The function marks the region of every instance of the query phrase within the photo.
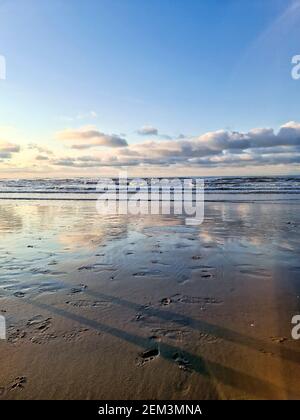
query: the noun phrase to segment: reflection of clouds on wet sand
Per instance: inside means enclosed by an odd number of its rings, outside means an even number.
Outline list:
[[[66,368],[66,381],[76,383],[76,390],[64,391],[64,381],[60,396],[94,395],[108,398],[112,387],[116,396],[127,398],[130,394],[128,390],[118,387],[115,378],[116,365],[123,383],[130,380],[141,397],[156,398],[157,371],[161,382],[161,397],[205,398],[208,394],[218,398],[263,397],[292,395],[289,383],[296,383],[299,371],[297,360],[298,355],[289,339],[290,313],[295,306],[294,286],[298,275],[299,223],[300,215],[296,206],[242,203],[207,203],[204,223],[199,226],[186,226],[184,217],[159,216],[98,215],[94,203],[82,202],[62,203],[48,202],[44,204],[33,202],[17,204],[8,201],[0,207],[0,223],[5,234],[0,257],[2,268],[0,289],[1,309],[5,309],[13,319],[9,332],[10,343],[16,351],[5,355],[10,364],[16,366],[17,374],[29,378],[21,392],[25,398],[38,395],[34,371],[47,369],[46,386],[59,386],[51,371],[56,367],[38,353],[40,345],[50,352],[54,349],[61,355],[55,361],[60,371]],[[24,348],[32,355],[37,367],[30,366],[24,373],[17,356]],[[73,359],[80,360],[77,367],[84,370],[90,378],[82,389],[74,369]],[[49,391],[42,387],[40,396]]]
[[[2,236],[9,233],[22,230],[23,225],[23,221],[22,216],[19,215],[18,212],[16,208],[8,207],[4,205],[0,205],[0,235]]]
[[[106,236],[104,231],[98,232],[100,233],[94,234],[72,233],[62,233],[57,236],[58,242],[64,246],[64,247],[70,251],[74,251],[81,248],[87,248],[91,249],[96,248],[100,245],[105,241]]]
[[[237,203],[233,204],[227,203],[219,203],[217,204],[207,205],[205,221],[199,228],[199,238],[203,243],[218,244],[229,246],[234,243],[255,248],[267,247],[275,252],[280,247],[284,247],[288,250],[296,250],[295,246],[298,241],[295,225],[299,226],[299,218],[295,213],[295,206],[292,204],[281,205],[269,203],[254,203]]]

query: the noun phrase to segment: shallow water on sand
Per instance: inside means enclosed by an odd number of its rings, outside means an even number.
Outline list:
[[[99,216],[94,203],[81,201],[71,202],[2,200],[0,204],[0,312],[7,320],[7,341],[0,340],[0,397],[4,399],[33,398],[145,398],[300,398],[300,343],[291,339],[291,317],[299,312],[300,278],[299,238],[300,203],[285,201],[276,203],[246,202],[237,203],[223,202],[206,203],[204,224],[197,226],[186,226],[184,216]]]

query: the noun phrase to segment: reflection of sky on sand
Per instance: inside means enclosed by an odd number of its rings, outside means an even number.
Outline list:
[[[105,238],[105,232],[99,229],[96,233],[92,234],[74,233],[63,233],[58,235],[58,242],[63,245],[65,250],[74,251],[84,248],[91,248],[89,249],[96,248],[101,244]]]
[[[5,243],[2,240],[2,246],[8,252],[15,250],[26,254],[26,247],[34,246],[37,252],[49,251],[53,250],[60,251],[66,250],[71,252],[75,250],[94,249],[113,237],[125,237],[129,231],[140,231],[158,227],[155,231],[159,234],[159,228],[171,228],[193,232],[198,231],[199,240],[205,244],[223,244],[235,242],[239,242],[244,245],[256,247],[262,246],[286,248],[288,250],[295,250],[295,244],[296,236],[293,227],[296,222],[295,205],[283,205],[240,203],[233,204],[227,203],[214,203],[206,204],[205,220],[202,225],[190,228],[184,226],[184,218],[179,216],[151,215],[143,216],[111,215],[104,216],[97,214],[94,203],[53,203],[41,204],[37,202],[26,203],[4,202],[0,207],[0,234]]]
[[[124,339],[134,332],[138,337],[171,327],[192,334],[193,340],[179,344],[190,349],[190,354],[206,353],[206,359],[210,374],[224,381],[231,378],[238,388],[244,380],[216,368],[216,361],[247,373],[247,366],[242,363],[249,355],[242,350],[250,343],[251,350],[259,354],[254,364],[257,376],[264,379],[260,364],[261,358],[260,350],[261,342],[273,351],[274,346],[267,327],[273,326],[272,336],[288,336],[290,325],[290,312],[294,310],[296,295],[294,287],[299,279],[299,227],[300,215],[297,205],[290,204],[234,203],[207,203],[204,223],[200,226],[186,226],[184,217],[164,216],[101,216],[96,212],[95,203],[81,202],[76,203],[2,202],[0,206],[0,262],[1,266],[0,297],[14,297],[5,300],[18,305],[46,301],[57,302],[48,306],[52,311],[64,302],[64,310],[60,314],[73,316],[76,311],[81,313],[80,321],[96,316],[102,319],[104,312],[98,313],[93,306],[83,315],[81,304],[112,295],[110,305],[105,310],[107,325],[115,325],[112,329],[104,328],[104,332],[126,331],[122,336],[117,332],[118,337]],[[129,316],[122,306],[127,299],[131,311]],[[266,359],[271,367],[280,365],[281,358],[273,363]],[[212,352],[209,333],[216,340]],[[172,301],[169,312],[162,302],[167,302]],[[285,354],[281,344],[275,351]],[[143,347],[147,348],[148,340],[142,340]],[[233,341],[235,359],[231,359]],[[89,328],[96,321],[88,321]],[[236,337],[244,337],[241,344]],[[200,337],[194,334],[200,329]],[[285,370],[281,376],[285,380]],[[254,336],[259,344],[255,345]]]
[[[300,215],[295,211],[296,206],[292,204],[277,205],[257,203],[207,203],[204,224],[191,227],[185,225],[183,216],[156,216],[99,215],[96,210],[95,203],[73,202],[60,203],[52,202],[43,203],[35,202],[18,203],[14,202],[5,202],[0,205],[0,225],[2,278],[19,282],[34,278],[35,282],[44,281],[53,282],[56,272],[63,276],[60,267],[69,261],[91,257],[110,243],[129,251],[131,241],[135,241],[135,235],[140,241],[139,246],[134,252],[141,255],[148,250],[142,238],[149,237],[161,242],[161,246],[167,245],[168,253],[190,245],[192,239],[200,250],[208,250],[225,253],[238,264],[243,260],[242,254],[247,254],[248,259],[252,256],[257,259],[252,264],[268,266],[275,259],[280,259],[285,263],[287,257],[296,264],[299,241],[297,231]],[[110,248],[110,256],[113,260],[113,252]]]
[[[271,203],[265,204],[255,203],[255,205],[248,203],[238,203],[229,205],[228,203],[217,203],[206,208],[206,212],[205,223],[200,227],[199,234],[200,240],[204,243],[211,243],[227,245],[237,244],[248,247],[257,248],[263,247],[263,251],[272,250],[275,252],[281,249],[285,246],[287,250],[297,250],[299,245],[298,238],[295,227],[299,225],[299,216],[296,210],[296,206],[292,204],[275,205]]]
[[[22,230],[23,226],[23,221],[22,216],[18,215],[17,209],[13,208],[7,208],[4,206],[0,206],[0,233],[2,238],[7,234],[8,234],[14,231]]]

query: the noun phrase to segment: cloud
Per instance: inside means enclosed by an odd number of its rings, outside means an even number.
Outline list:
[[[163,140],[182,139],[187,137],[183,134],[179,134],[178,137],[167,134],[160,133],[158,129],[150,125],[147,125],[142,127],[136,131],[139,135],[146,137],[147,136],[157,137],[159,139]]]
[[[4,160],[9,159],[12,157],[12,154],[7,152],[0,152],[0,160]]]
[[[85,149],[102,146],[103,147],[114,148],[125,147],[128,145],[126,140],[119,136],[114,134],[111,135],[103,133],[97,130],[93,127],[83,127],[76,130],[68,129],[61,131],[56,134],[56,139],[64,141],[71,141],[76,142],[70,146],[74,149]]]
[[[162,142],[156,141],[148,141],[130,147],[122,153],[123,157],[128,156],[134,156],[142,162],[149,162],[167,165],[181,164],[190,165],[233,165],[249,163],[256,165],[257,163],[264,164],[276,164],[297,163],[300,150],[300,124],[296,122],[290,122],[280,127],[277,134],[272,128],[261,128],[253,129],[246,133],[234,131],[220,130],[206,133],[197,137],[189,139],[177,139]]]
[[[50,159],[46,156],[42,155],[37,155],[35,158],[36,160],[41,161],[46,161]]]
[[[13,156],[13,154],[18,153],[20,150],[20,146],[15,144],[9,143],[4,141],[0,141],[0,162],[2,162],[10,160]]]
[[[128,145],[121,137],[121,145],[118,136],[103,134],[91,127],[78,130],[66,130],[60,133],[58,137],[65,141],[72,141],[71,146],[72,150],[67,155],[49,159],[49,164],[55,166],[81,168],[109,167],[114,168],[132,166],[130,167],[178,168],[224,168],[263,167],[281,165],[298,171],[300,160],[300,123],[291,121],[281,126],[277,132],[271,128],[256,128],[246,132],[221,130],[205,133],[199,136],[190,138],[182,136],[171,140],[153,139],[148,139],[140,143],[132,143]],[[93,150],[93,154],[83,154],[83,149],[104,145],[106,148]],[[45,159],[45,153],[40,153],[38,160]]]
[[[139,135],[146,136],[157,136],[158,134],[158,129],[150,125],[146,125],[148,126],[144,126],[137,130],[137,132]]]
[[[41,146],[35,143],[31,143],[26,147],[30,150],[36,150],[40,153],[42,153],[48,155],[53,155],[53,150],[52,152],[49,148],[42,146]]]
[[[82,168],[95,167],[100,166],[100,165],[102,161],[100,158],[86,157],[80,157],[78,158],[67,158],[57,159],[52,161],[52,164],[58,166],[65,166],[69,167]]]
[[[1,142],[0,140],[0,153],[4,152],[5,153],[16,153],[20,151],[20,146],[18,145],[6,142]]]

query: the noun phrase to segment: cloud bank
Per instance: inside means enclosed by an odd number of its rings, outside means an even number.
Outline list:
[[[94,138],[97,144],[120,148],[116,151],[104,153],[100,155],[87,156],[53,160],[54,165],[81,167],[102,166],[141,166],[145,165],[164,166],[209,167],[233,167],[267,165],[296,165],[300,163],[300,123],[294,122],[288,122],[280,127],[277,133],[271,128],[258,128],[245,132],[221,130],[206,133],[197,137],[185,138],[178,138],[171,140],[147,140],[143,142],[129,145],[122,139],[114,139],[96,131],[66,131],[61,135],[61,139],[80,139],[81,143],[73,148],[82,149],[90,147],[90,139]],[[81,141],[87,141],[87,145]]]
[[[23,171],[40,171],[38,173],[62,171],[71,171],[73,167],[79,175],[90,168],[106,171],[123,167],[130,167],[143,174],[144,170],[153,169],[153,174],[169,168],[172,174],[177,174],[177,169],[182,172],[197,173],[198,169],[211,170],[215,173],[239,174],[249,167],[252,172],[264,170],[272,173],[283,171],[287,173],[295,173],[300,172],[300,123],[291,121],[281,126],[277,131],[271,128],[255,128],[247,132],[220,130],[205,133],[201,135],[188,137],[180,136],[173,138],[161,138],[158,130],[158,135],[150,138],[142,139],[133,143],[124,139],[125,135],[106,134],[94,127],[84,127],[77,129],[66,129],[56,134],[56,140],[48,143],[29,143],[22,146],[22,153],[19,145],[14,142],[0,141],[0,159],[1,167],[7,171],[19,173]]]

